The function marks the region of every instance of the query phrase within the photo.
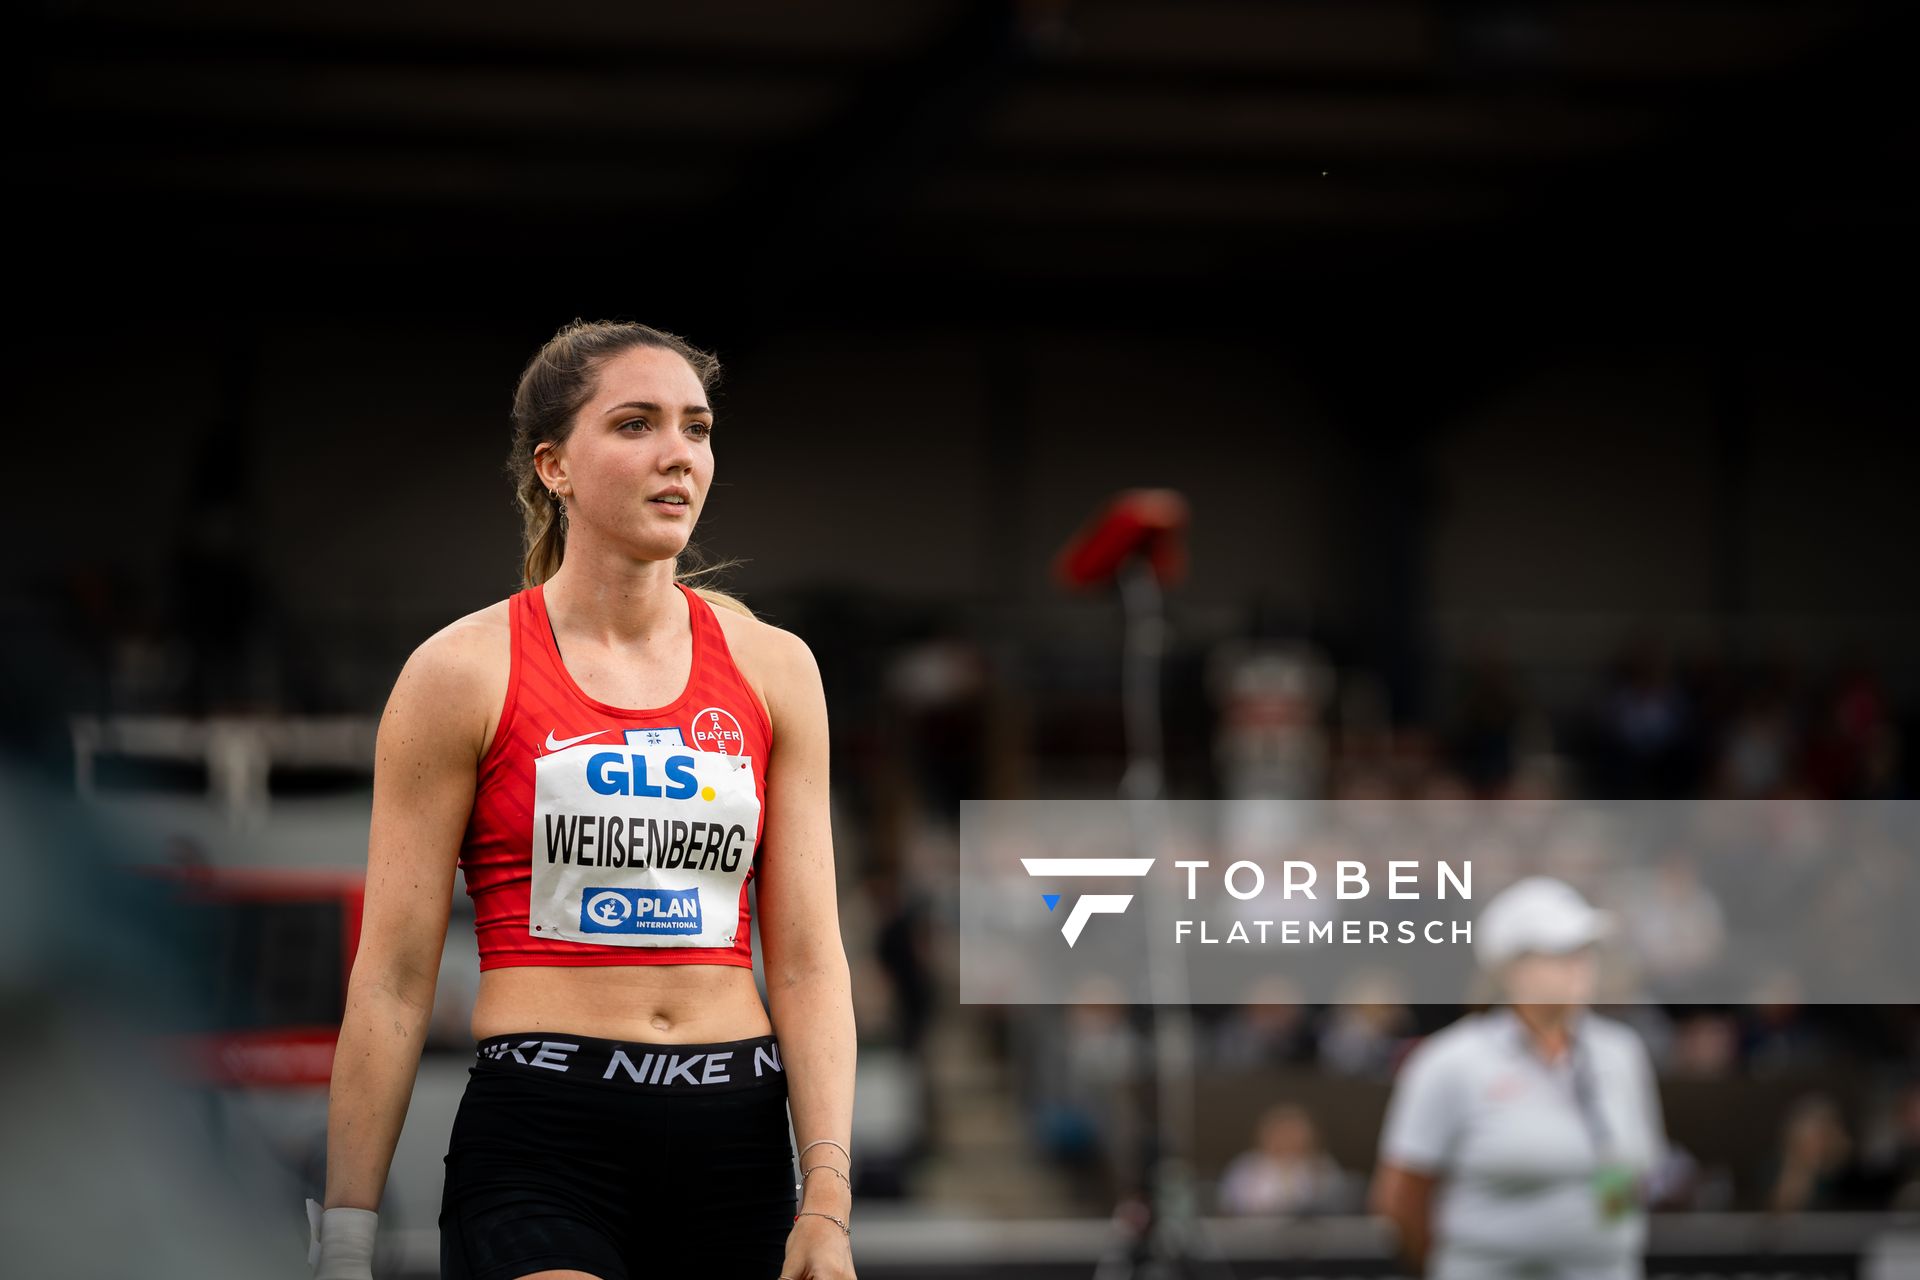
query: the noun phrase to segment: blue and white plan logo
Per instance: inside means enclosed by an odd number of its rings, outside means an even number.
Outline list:
[[[589,933],[662,934],[697,934],[701,932],[701,913],[697,887],[682,890],[605,887],[588,887],[582,890],[581,931]]]

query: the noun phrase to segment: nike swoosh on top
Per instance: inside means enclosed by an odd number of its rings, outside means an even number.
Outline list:
[[[545,745],[548,752],[556,752],[604,734],[609,730],[601,730],[562,740],[557,740],[550,729]]]

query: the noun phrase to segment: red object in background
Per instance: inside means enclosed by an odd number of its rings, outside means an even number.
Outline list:
[[[1189,506],[1183,495],[1170,489],[1135,489],[1121,492],[1069,541],[1056,558],[1053,576],[1063,585],[1080,589],[1111,582],[1124,562],[1134,554],[1146,554],[1157,580],[1165,586],[1183,580],[1186,567],[1184,534],[1189,518]]]
[[[131,869],[172,886],[168,908],[181,912],[189,939],[207,944],[200,974],[208,1026],[160,1035],[154,1049],[177,1073],[197,1084],[212,1086],[325,1086],[328,1082],[352,964],[357,951],[364,903],[364,877],[356,872],[229,870],[179,863]]]
[[[329,1085],[338,1027],[303,1029],[294,1028],[252,1032],[204,1033],[161,1037],[159,1051],[177,1074],[198,1084],[214,1086],[262,1086]]]

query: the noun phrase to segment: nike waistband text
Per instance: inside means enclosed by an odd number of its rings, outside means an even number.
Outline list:
[[[475,1069],[533,1073],[607,1087],[649,1092],[722,1091],[784,1084],[784,1070],[776,1037],[769,1035],[730,1042],[673,1044],[622,1041],[548,1031],[493,1036],[478,1043]]]

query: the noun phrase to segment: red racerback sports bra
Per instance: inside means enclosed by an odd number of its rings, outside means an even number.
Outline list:
[[[748,883],[755,873],[764,819],[765,771],[772,730],[759,700],[735,664],[712,605],[684,584],[676,583],[687,599],[692,625],[692,666],[686,687],[675,701],[651,711],[615,707],[587,696],[565,670],[539,585],[510,596],[511,667],[505,703],[494,740],[479,767],[475,800],[459,858],[474,908],[481,969],[525,965],[752,964]]]

